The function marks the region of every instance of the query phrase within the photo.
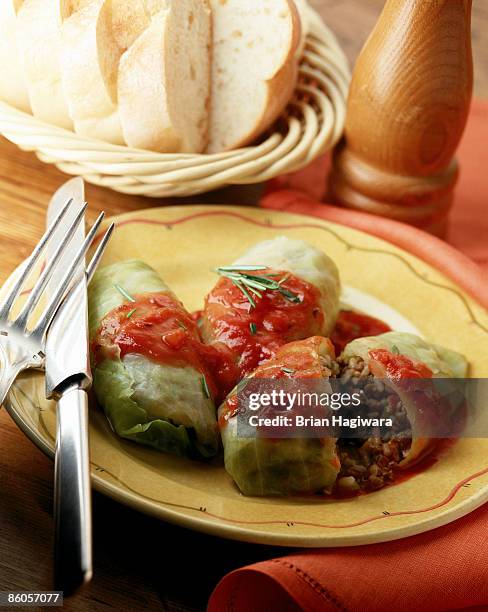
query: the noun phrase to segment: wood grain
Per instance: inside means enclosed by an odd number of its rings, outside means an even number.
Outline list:
[[[310,4],[318,11],[337,36],[348,58],[353,64],[372,29],[376,23],[386,0],[309,0]],[[472,11],[472,39],[474,62],[474,97],[488,98],[488,38],[486,34],[488,26],[488,3],[484,0],[474,0]]]
[[[93,581],[86,589],[66,603],[65,609],[83,612],[162,610],[174,612],[204,609],[210,592],[223,574],[238,566],[286,553],[286,550],[246,545],[208,537],[171,526],[138,514],[103,497],[94,495],[95,573]],[[0,589],[51,589],[52,553],[52,488],[53,464],[18,430],[4,410],[0,410]],[[17,264],[26,257],[41,234],[44,226],[46,205],[52,193],[67,177],[53,167],[43,165],[31,154],[22,151],[0,139],[0,240],[2,245],[0,263],[0,282],[4,281]],[[383,4],[382,0],[311,0],[340,40],[349,58],[353,61],[375,23]],[[473,8],[473,35],[475,66],[475,95],[488,97],[488,38],[484,33],[488,28],[488,3],[477,0]],[[121,195],[88,185],[89,217],[92,221],[100,209],[112,214],[171,203]],[[217,203],[254,203],[260,191],[259,187],[233,188],[197,199]]]
[[[330,200],[346,207],[387,217],[414,225],[438,235],[444,235],[459,169],[454,156],[466,124],[472,92],[471,0],[388,0],[374,29],[356,63],[349,92],[344,140],[335,148],[330,183]]]
[[[287,550],[232,542],[188,531],[145,516],[95,493],[93,500],[94,528],[94,577],[92,583],[75,596],[66,601],[64,610],[100,612],[112,609],[118,612],[138,612],[142,610],[164,610],[170,612],[185,612],[204,609],[212,589],[223,575],[235,568],[258,560],[286,554]],[[0,436],[2,451],[0,455],[0,534],[0,590],[51,590],[53,530],[52,497],[53,463],[25,437],[21,434],[4,409],[0,410]]]

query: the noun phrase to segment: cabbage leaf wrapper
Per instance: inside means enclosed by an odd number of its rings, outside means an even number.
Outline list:
[[[116,434],[126,439],[169,453],[194,458],[208,458],[216,454],[220,445],[213,398],[216,392],[200,350],[201,344],[196,323],[156,272],[142,261],[130,260],[110,265],[98,270],[89,286],[89,320],[94,387],[97,399]]]
[[[336,447],[336,439],[331,436],[323,438],[268,438],[259,436],[249,437],[239,437],[238,420],[238,406],[239,384],[219,409],[219,423],[224,449],[225,467],[243,494],[253,496],[281,496],[297,494],[309,494],[329,489],[333,486],[340,468]],[[313,337],[305,340],[293,342],[280,348],[275,357],[256,369],[248,378],[276,379],[278,388],[281,379],[321,379],[327,381],[331,373],[331,368],[334,357],[334,348],[330,341],[322,337]]]
[[[225,266],[217,270],[221,278],[206,298],[202,316],[202,337],[207,344],[224,344],[233,354],[239,373],[234,382],[250,373],[257,367],[274,356],[279,348],[285,344],[315,336],[328,336],[333,329],[339,309],[340,283],[337,267],[324,252],[301,240],[294,240],[284,236],[256,244],[230,266]]]
[[[452,430],[452,425],[458,422],[463,416],[463,406],[451,404],[447,396],[439,393],[440,384],[436,386],[436,379],[445,378],[466,378],[469,367],[464,356],[457,352],[428,342],[413,334],[401,332],[388,332],[381,335],[357,339],[347,344],[339,360],[348,367],[355,369],[354,376],[359,380],[363,377],[380,379],[393,392],[398,396],[410,425],[411,444],[404,449],[403,456],[397,465],[401,468],[410,467],[434,449],[443,429]]]

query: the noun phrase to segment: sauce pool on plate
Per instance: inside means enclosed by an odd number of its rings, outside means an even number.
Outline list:
[[[351,310],[341,310],[339,314],[333,331],[331,335],[331,339],[337,354],[340,354],[346,345],[350,342],[358,338],[377,335],[391,331],[391,328],[385,323],[378,319],[363,313]]]

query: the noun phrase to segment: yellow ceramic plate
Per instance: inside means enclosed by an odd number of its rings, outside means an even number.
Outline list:
[[[310,498],[273,499],[243,497],[220,465],[203,464],[162,454],[119,439],[112,433],[98,408],[92,407],[90,423],[92,473],[94,488],[141,511],[184,526],[224,537],[254,542],[298,546],[339,546],[392,540],[428,530],[452,521],[476,508],[488,499],[488,439],[467,439],[459,441],[432,465],[404,482],[362,497],[338,501]],[[211,270],[218,265],[229,263],[255,242],[282,234],[305,240],[327,252],[339,267],[348,300],[358,307],[387,321],[396,329],[417,330],[428,339],[464,353],[470,360],[472,377],[488,377],[487,347],[488,337],[488,314],[445,277],[415,257],[379,239],[352,229],[302,216],[237,207],[196,207],[155,208],[116,218],[117,227],[105,258],[105,263],[131,258],[142,258],[157,270],[191,310],[201,308],[203,297],[217,279]],[[39,373],[29,373],[18,380],[9,397],[8,410],[22,429],[48,454],[53,455],[55,430],[55,407],[44,399],[43,376]]]

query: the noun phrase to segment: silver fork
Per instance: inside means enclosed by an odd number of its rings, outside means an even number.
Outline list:
[[[23,266],[13,286],[0,303],[0,406],[19,373],[25,369],[42,367],[44,359],[44,349],[46,332],[57,311],[93,241],[104,216],[103,211],[98,217],[52,294],[33,328],[29,329],[28,324],[32,314],[44,294],[47,285],[60,261],[62,255],[84,217],[86,204],[80,211],[60,241],[49,263],[41,273],[19,314],[13,320],[11,316],[13,306],[21,294],[31,272],[39,261],[44,250],[72,203],[71,199],[63,208],[41,239]],[[102,255],[113,228],[113,223],[105,233],[88,267],[89,274]]]

